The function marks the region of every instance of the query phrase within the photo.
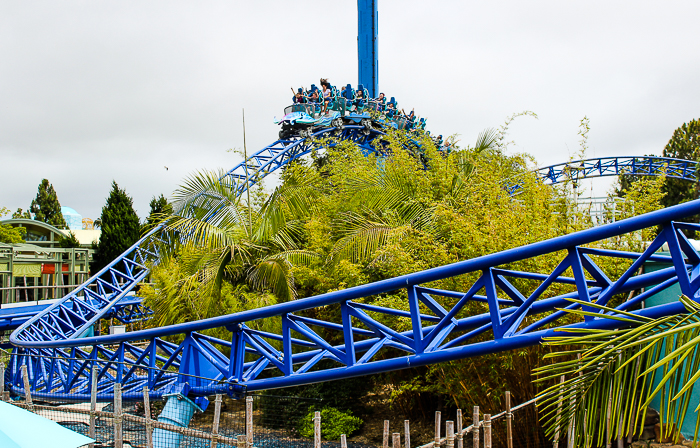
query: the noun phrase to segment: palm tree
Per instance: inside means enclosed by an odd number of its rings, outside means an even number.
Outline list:
[[[159,216],[164,225],[160,237],[168,243],[161,246],[163,256],[151,275],[159,287],[151,292],[152,304],[156,312],[156,325],[168,325],[191,319],[212,317],[232,310],[222,309],[221,295],[222,287],[229,286],[241,292],[257,292],[248,297],[256,297],[249,307],[270,304],[269,297],[261,293],[270,293],[279,301],[294,300],[296,296],[292,265],[310,263],[317,255],[299,248],[298,242],[302,232],[301,219],[311,208],[309,185],[296,179],[289,179],[257,207],[253,204],[242,204],[235,190],[223,182],[225,172],[202,171],[190,176],[174,194],[173,214]]]
[[[690,402],[694,384],[700,377],[700,304],[681,295],[681,300],[688,313],[655,319],[640,316],[594,304],[585,304],[609,313],[607,317],[618,320],[622,327],[614,330],[576,330],[576,335],[552,338],[545,344],[564,349],[545,356],[559,361],[534,370],[538,382],[552,382],[563,376],[566,380],[549,386],[541,395],[538,403],[545,432],[551,437],[560,429],[565,430],[569,424],[573,425],[575,446],[603,446],[606,433],[609,440],[627,437],[631,434],[641,433],[647,409],[655,398],[659,398],[660,405],[659,414],[662,439],[674,438],[677,443],[689,406],[693,406],[698,413],[700,405]],[[700,417],[695,424],[695,441],[698,436]],[[570,312],[583,316],[592,313],[579,310]]]
[[[433,223],[437,203],[441,201],[448,203],[461,200],[467,184],[474,174],[476,165],[475,160],[486,156],[496,148],[496,130],[488,129],[480,133],[474,146],[442,156],[445,160],[445,170],[437,170],[440,174],[451,175],[451,182],[445,193],[437,198],[426,198],[422,196],[415,176],[407,176],[404,170],[393,170],[389,167],[372,170],[368,175],[350,178],[346,187],[357,197],[366,198],[363,210],[341,213],[335,221],[336,229],[340,237],[335,244],[330,257],[331,261],[345,259],[355,262],[368,261],[379,248],[399,241],[410,232],[422,232],[433,237],[439,237]],[[441,165],[438,153],[430,138],[424,138],[421,143],[429,164]],[[390,138],[398,139],[397,143],[402,146],[403,134],[389,135]]]

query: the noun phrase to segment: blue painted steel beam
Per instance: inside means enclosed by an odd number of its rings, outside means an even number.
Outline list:
[[[106,390],[117,380],[138,399],[138,390],[147,384],[155,396],[166,393],[176,384],[187,381],[195,394],[276,388],[387,371],[506,350],[536,344],[563,324],[551,318],[558,308],[579,306],[566,300],[572,298],[603,301],[612,294],[621,294],[662,283],[668,285],[679,283],[684,294],[696,298],[700,257],[688,243],[679,228],[700,226],[675,221],[700,212],[699,200],[604,226],[412,274],[313,297],[206,320],[124,334],[68,340],[21,341],[10,369],[12,390],[22,392],[19,366],[26,364],[34,376],[33,386],[38,397],[70,395],[75,399],[87,398],[89,370],[98,368],[101,387]],[[587,247],[602,240],[662,224],[664,230],[642,254]],[[560,258],[560,265],[549,272],[535,273],[514,269],[512,264],[550,253]],[[593,257],[632,262],[618,278],[609,278]],[[449,291],[433,287],[433,282],[462,276],[473,278],[467,291]],[[282,320],[282,332],[275,335],[254,330],[251,322],[269,318]],[[393,308],[364,303],[382,295],[403,293],[406,303]],[[638,266],[651,259],[669,261],[673,267],[639,275]],[[338,317],[321,320],[305,316],[308,310],[338,306]],[[381,315],[404,315],[413,321],[412,330],[400,331]],[[602,328],[612,325],[604,314],[571,327]],[[659,315],[679,312],[678,303],[634,312]],[[224,341],[201,333],[216,328],[227,329],[231,336]],[[655,249],[667,243],[673,256],[654,255]],[[161,338],[179,335],[184,342],[175,345]],[[549,319],[548,328],[535,325],[539,319]],[[332,361],[330,366],[319,367],[323,359]],[[563,274],[571,268],[573,277]],[[624,302],[617,309],[629,308]],[[162,370],[152,370],[157,363]]]
[[[231,393],[244,388],[255,390],[384,371],[452,357],[474,356],[484,350],[498,351],[536,343],[561,316],[554,308],[572,307],[567,298],[595,299],[660,284],[668,286],[677,283],[692,296],[700,281],[693,273],[700,258],[677,229],[698,225],[672,222],[700,211],[699,203],[689,204],[524,247],[384,281],[275,306],[197,322],[118,335],[80,338],[99,319],[115,316],[115,308],[148,272],[147,263],[158,260],[158,228],[152,231],[86,283],[15,331],[10,340],[16,347],[9,371],[13,391],[23,391],[18,367],[27,364],[36,397],[87,399],[89,371],[98,369],[100,399],[109,399],[115,380],[123,384],[127,399],[137,399],[144,384],[158,397],[187,381],[193,394],[209,394],[216,390]],[[270,144],[224,175],[220,181],[240,195],[270,173],[324,144],[318,138],[294,138]],[[580,246],[663,223],[669,229],[662,233],[653,248],[665,242],[674,248],[674,257],[660,257],[650,249],[641,255]],[[610,257],[639,264],[649,260],[672,260],[674,267],[647,274],[628,276],[610,281],[590,257]],[[567,251],[557,271],[540,273],[517,271],[509,263],[557,251]],[[373,129],[368,136],[362,126],[346,126],[341,131],[331,128],[319,130],[311,137],[320,137],[331,132],[358,144],[365,151],[374,151],[382,132]],[[478,277],[467,292],[436,289],[431,282],[467,274]],[[372,297],[404,290],[407,304],[396,309],[363,303]],[[249,322],[265,318],[281,319],[281,334],[264,333],[250,328]],[[306,310],[323,306],[338,306],[338,319],[323,321],[305,315]],[[571,289],[567,294],[548,296],[547,286],[529,292],[520,285],[525,280]],[[412,330],[401,332],[382,321],[381,315],[404,316],[413,322]],[[231,332],[227,340],[216,339],[201,333],[216,327]],[[483,312],[465,316],[466,305],[480,305]],[[648,176],[658,172],[653,161],[646,165],[633,161],[632,166],[648,166]],[[323,359],[332,360],[337,366],[316,372]],[[327,339],[334,330],[343,342],[335,345]],[[184,342],[176,345],[162,338],[176,335]],[[602,167],[614,163],[600,158],[599,173],[606,175]],[[592,319],[585,325],[600,325],[609,319]],[[573,268],[574,277],[562,275],[564,268]],[[688,165],[683,173],[696,172]],[[630,308],[630,301],[619,309]],[[615,159],[618,166],[626,162]]]
[[[378,13],[377,4],[378,0],[358,0],[358,82],[368,89],[370,98],[376,98],[379,92],[378,89]]]
[[[656,176],[665,175],[670,178],[687,180],[698,183],[698,161],[649,156],[642,157],[606,157],[574,161],[540,168],[532,172],[537,179],[546,184],[555,184],[569,181],[576,182],[590,178],[625,175],[646,176]],[[506,189],[511,195],[519,193],[523,188],[522,176],[518,176],[506,182]]]

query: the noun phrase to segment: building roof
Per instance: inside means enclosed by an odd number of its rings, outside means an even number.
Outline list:
[[[60,238],[66,236],[72,231],[80,243],[82,247],[90,247],[94,241],[98,241],[101,231],[99,230],[77,230],[59,229],[49,224],[39,221],[31,219],[7,219],[0,222],[0,223],[17,227],[23,227],[27,229],[27,233],[25,236],[25,241],[30,244],[43,247],[52,247],[57,246]]]

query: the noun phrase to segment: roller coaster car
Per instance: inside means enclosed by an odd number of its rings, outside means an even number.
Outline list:
[[[359,113],[356,111],[346,114],[346,109],[339,104],[337,104],[342,102],[334,102],[325,115],[321,113],[321,105],[312,103],[296,104],[291,105],[285,108],[285,114],[280,120],[275,117],[274,123],[283,126],[279,133],[279,138],[284,140],[296,135],[304,138],[310,136],[314,130],[322,128],[335,127],[341,129],[344,124],[356,124],[364,126],[367,134],[372,129],[372,120],[368,112]]]
[[[341,116],[340,112],[332,110],[328,110],[326,114],[322,114],[321,109],[321,104],[309,103],[303,104],[294,104],[286,107],[284,111],[285,115],[280,119],[275,118],[274,123],[282,125],[279,135],[280,139],[285,139],[297,134],[302,137],[310,136],[315,128],[323,128],[338,124],[338,120]]]

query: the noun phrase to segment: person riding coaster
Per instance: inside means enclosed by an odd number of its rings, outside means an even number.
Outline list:
[[[366,135],[370,134],[373,128],[391,127],[397,129],[416,131],[425,129],[425,119],[417,119],[414,111],[407,115],[400,110],[394,96],[388,101],[382,92],[378,98],[370,98],[367,90],[361,83],[355,91],[349,83],[341,91],[330,84],[327,80],[322,78],[320,90],[314,83],[306,95],[300,95],[298,91],[293,99],[294,104],[285,108],[285,115],[280,119],[274,118],[274,123],[282,126],[278,136],[283,141],[295,136],[303,138],[309,137],[317,130],[333,127],[340,131],[347,125],[360,125],[364,128],[362,132]],[[379,112],[379,116],[372,117],[369,112],[371,109],[374,113]]]

